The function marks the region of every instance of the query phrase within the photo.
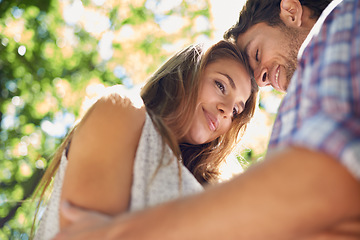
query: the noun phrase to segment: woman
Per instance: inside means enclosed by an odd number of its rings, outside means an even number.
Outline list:
[[[52,176],[57,172],[52,195],[35,237],[37,239],[49,239],[69,223],[59,213],[59,201],[65,200],[84,208],[91,209],[110,215],[114,215],[127,211],[132,211],[155,205],[182,196],[201,191],[206,183],[216,182],[219,172],[219,167],[233,149],[254,113],[258,87],[251,77],[249,69],[242,55],[233,43],[221,41],[206,51],[199,45],[189,47],[179,52],[169,59],[149,80],[142,90],[141,95],[144,104],[137,108],[129,99],[121,96],[115,92],[101,98],[93,105],[81,121],[69,134],[59,149],[42,182],[43,190],[49,185]]]

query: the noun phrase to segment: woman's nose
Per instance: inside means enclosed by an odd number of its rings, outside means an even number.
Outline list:
[[[230,104],[224,104],[222,103],[217,105],[219,106],[217,107],[219,112],[220,112],[220,115],[225,118],[227,118],[231,117],[232,111],[232,107],[226,106]]]

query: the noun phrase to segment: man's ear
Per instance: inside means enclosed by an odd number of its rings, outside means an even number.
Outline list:
[[[281,20],[286,24],[284,25],[295,27],[300,27],[302,22],[302,18],[303,10],[301,3],[297,0],[282,0],[280,4],[280,16]]]

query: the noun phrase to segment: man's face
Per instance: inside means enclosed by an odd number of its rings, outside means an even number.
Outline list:
[[[297,63],[297,54],[304,39],[297,30],[285,26],[279,27],[272,27],[264,23],[258,23],[251,27],[244,33],[240,34],[237,40],[237,45],[246,53],[251,67],[254,72],[254,76],[258,85],[261,87],[269,85],[279,91],[285,92],[289,84],[291,78],[296,69]]]

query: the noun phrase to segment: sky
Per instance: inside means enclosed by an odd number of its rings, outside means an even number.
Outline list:
[[[234,24],[235,24],[238,18],[239,13],[243,6],[245,2],[245,0],[210,0],[212,8],[211,10],[213,14],[213,22],[215,29],[214,39],[219,40],[222,38],[224,32]]]

